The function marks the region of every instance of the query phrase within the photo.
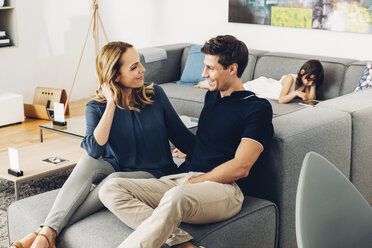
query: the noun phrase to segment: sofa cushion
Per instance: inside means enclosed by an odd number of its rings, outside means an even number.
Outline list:
[[[320,153],[339,168],[348,178],[350,174],[351,122],[350,115],[344,112],[333,110],[317,108],[320,103],[315,107],[307,107],[297,111],[274,118],[273,123],[275,133],[271,143],[264,153],[262,166],[258,167],[253,167],[250,173],[252,195],[261,198],[267,199],[276,203],[280,212],[280,247],[296,247],[295,224],[295,199],[298,180],[302,163],[306,153],[310,151],[314,151]]]
[[[310,55],[303,55],[287,53],[281,53],[277,52],[275,53],[266,53],[259,57],[254,72],[254,79],[263,76],[279,80],[284,75],[292,73],[297,73],[298,71],[305,62],[310,59],[318,59],[322,63],[324,70],[324,81],[319,90],[319,94],[317,98],[320,100],[330,99],[341,95],[343,77],[347,66],[356,60],[349,59],[325,57]]]
[[[371,127],[372,119],[372,88],[370,88],[359,92],[347,94],[343,96],[325,101],[318,104],[316,108],[321,108],[332,109],[349,113],[352,121],[352,143],[350,152],[351,156],[350,180],[372,206],[372,188],[371,184],[372,180],[372,171],[371,167],[372,155],[372,141],[371,143],[372,131]]]
[[[180,63],[182,56],[184,48],[189,46],[189,43],[183,43],[181,44],[177,44],[162,46],[158,46],[157,48],[165,49],[167,53],[167,59],[163,60],[160,60],[148,63],[145,63],[144,55],[141,53],[141,49],[138,50],[141,62],[146,69],[144,76],[146,82],[153,82],[159,84],[179,80],[181,75]]]
[[[183,115],[194,117],[199,117],[199,116],[204,105],[204,98],[207,90],[198,88],[188,85],[183,85],[172,83],[166,83],[161,85],[173,106],[178,114]],[[307,107],[299,104],[297,99],[292,102],[287,104],[279,104],[277,100],[269,100],[273,110],[273,117],[284,115]]]
[[[361,77],[355,90],[355,92],[372,87],[372,66],[371,62],[368,62],[364,70],[362,77]]]
[[[178,82],[178,83],[183,84],[196,84],[205,79],[202,77],[202,73],[204,68],[204,59],[205,55],[200,51],[201,47],[196,45],[191,45],[189,51],[186,62],[185,66],[182,73],[181,78]]]
[[[253,74],[256,64],[258,57],[266,53],[267,53],[267,51],[261,50],[249,49],[249,55],[248,62],[247,66],[242,75],[242,79],[243,83],[249,81],[253,79]],[[181,64],[181,72],[183,71],[187,60],[188,54],[190,50],[190,47],[186,47],[184,50],[182,57]]]
[[[249,58],[247,66],[243,73],[242,78],[242,82],[244,83],[248,81],[253,80],[253,77],[254,71],[258,57],[266,53],[266,51],[261,50],[249,49]]]
[[[161,84],[160,87],[162,87],[166,94],[167,94],[168,98],[178,98],[200,103],[204,104],[204,100],[207,89],[204,89],[196,88],[192,85],[184,85],[176,84],[175,82],[171,82],[169,83]]]
[[[193,85],[176,84],[175,81],[171,83],[161,84],[161,85],[177,113],[181,115],[184,115],[192,117],[199,117],[204,104],[204,98],[207,91],[206,89],[202,89],[193,87]]]
[[[186,47],[185,47],[182,54],[181,63],[181,75],[185,67],[188,56],[190,49],[191,45]]]
[[[342,88],[341,95],[343,95],[351,93],[354,91],[356,86],[360,79],[367,64],[367,61],[360,61],[352,63],[348,66],[345,75],[344,79],[342,83]]]
[[[181,224],[181,227],[192,235],[196,244],[208,247],[247,247],[264,247],[273,248],[277,242],[277,224],[278,215],[276,206],[272,203],[268,201],[251,197],[246,197],[241,211],[235,216],[225,221],[206,225],[199,225]],[[103,209],[64,229],[57,239],[56,246],[60,248],[89,247],[93,248],[112,247],[116,247],[133,231],[106,209]],[[49,192],[41,194],[18,201],[12,204],[8,209],[8,216],[9,236],[10,240],[18,240],[30,232],[35,230],[38,226],[46,217],[57,195],[59,190],[54,190]]]
[[[302,110],[300,109],[306,108],[306,106],[300,105],[296,99],[295,101],[285,104],[279,104],[277,100],[268,99],[272,107],[273,113],[273,117],[276,117],[284,115],[291,113],[295,111]]]

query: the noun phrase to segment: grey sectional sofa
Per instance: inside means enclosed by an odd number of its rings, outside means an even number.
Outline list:
[[[266,162],[263,168],[254,168],[251,174],[252,186],[252,195],[275,202],[279,209],[279,247],[296,247],[295,230],[295,200],[298,178],[303,158],[308,151],[316,151],[324,156],[333,163],[349,178],[368,201],[372,205],[372,139],[372,89],[353,93],[368,61],[357,61],[352,59],[336,58],[297,54],[250,50],[248,66],[243,75],[243,82],[263,76],[279,80],[283,74],[296,73],[304,62],[309,59],[318,59],[322,62],[325,72],[325,80],[320,90],[319,99],[323,101],[315,107],[305,107],[295,102],[288,104],[280,104],[271,100],[274,116],[273,122],[275,131],[273,142],[265,155]],[[166,78],[157,78],[153,81],[161,84],[178,113],[197,117],[202,109],[205,91],[185,85],[175,84],[176,80],[180,77],[187,57],[189,44],[178,44],[169,46],[161,47],[168,50],[168,60],[159,61],[148,65],[148,69],[160,67],[173,72],[168,74]]]
[[[314,151],[323,155],[340,169],[354,184],[369,202],[372,203],[372,132],[370,127],[372,123],[372,89],[352,94],[367,62],[349,59],[322,57],[307,55],[250,50],[249,63],[243,75],[243,82],[262,76],[278,79],[284,74],[295,73],[306,60],[315,58],[321,61],[325,70],[325,79],[319,96],[322,102],[315,107],[306,107],[294,102],[289,104],[281,105],[271,100],[274,114],[273,122],[275,131],[273,140],[264,153],[265,164],[260,168],[253,168],[249,176],[251,181],[250,194],[246,198],[242,211],[232,219],[211,225],[194,225],[180,224],[195,237],[195,243],[207,247],[296,247],[295,226],[295,200],[298,178],[304,156],[309,151]],[[185,43],[156,47],[155,52],[160,49],[166,52],[166,59],[145,63],[144,58],[149,50],[144,51],[141,58],[147,70],[145,75],[146,81],[151,81],[161,85],[179,114],[198,117],[202,108],[206,90],[175,83],[180,77],[186,61],[190,44]],[[56,242],[58,247],[115,247],[132,231],[105,209],[65,229]],[[16,240],[35,228],[45,217],[58,190],[20,200],[8,208],[9,232],[10,240]],[[35,204],[41,208],[33,208]]]

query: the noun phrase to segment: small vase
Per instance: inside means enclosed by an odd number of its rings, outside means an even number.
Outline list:
[[[3,7],[4,3],[4,0],[0,0],[0,7]]]

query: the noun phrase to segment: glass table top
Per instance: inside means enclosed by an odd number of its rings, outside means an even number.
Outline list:
[[[39,125],[40,129],[42,130],[42,129],[60,133],[74,136],[84,138],[85,134],[86,127],[86,123],[85,116],[80,116],[78,117],[74,117],[67,119],[66,118],[67,125],[65,126],[61,126],[55,125],[51,122],[45,124]]]
[[[45,124],[39,125],[40,129],[43,130],[47,130],[60,133],[63,134],[70,135],[82,138],[85,138],[86,124],[85,116],[80,116],[78,117],[74,117],[67,119],[66,118],[67,125],[65,126],[61,126],[55,125],[51,122]],[[180,116],[180,118],[183,122],[187,128],[191,129],[197,127],[198,123],[198,118],[191,117],[185,116]]]

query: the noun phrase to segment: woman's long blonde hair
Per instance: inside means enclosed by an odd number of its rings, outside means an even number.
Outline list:
[[[121,56],[126,52],[128,48],[134,47],[130,44],[125,42],[110,42],[101,49],[96,58],[96,72],[99,83],[99,86],[93,99],[99,102],[106,103],[107,101],[102,92],[101,88],[102,84],[107,83],[111,86],[114,94],[114,102],[116,106],[122,109],[125,108],[130,110],[141,111],[137,106],[142,108],[149,104],[152,104],[153,102],[150,97],[154,94],[154,89],[152,84],[147,86],[143,85],[141,87],[132,89],[132,94],[133,96],[131,100],[130,95],[125,93],[125,87],[119,83],[115,82],[115,80],[119,73],[120,68],[122,65],[120,61]]]

